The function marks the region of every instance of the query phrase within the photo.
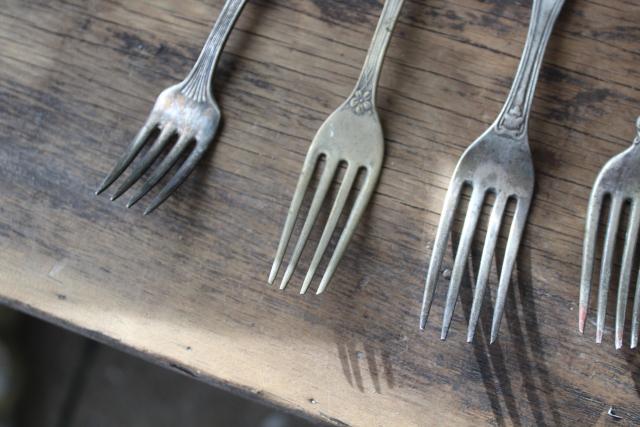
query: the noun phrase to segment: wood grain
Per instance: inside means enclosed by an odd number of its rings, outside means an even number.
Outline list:
[[[530,122],[530,135],[538,186],[498,342],[488,346],[490,313],[486,310],[474,344],[464,343],[471,294],[465,287],[447,342],[438,339],[447,280],[442,279],[427,330],[421,334],[417,326],[427,262],[448,181],[461,152],[493,121],[507,93],[526,35],[531,1],[473,0],[408,0],[391,43],[381,82],[379,105],[387,140],[386,161],[377,191],[333,282],[322,297],[296,293],[304,272],[299,270],[286,293],[267,288],[266,278],[304,155],[317,128],[353,87],[381,7],[381,1],[295,0],[255,0],[248,4],[224,52],[214,88],[225,121],[214,148],[174,197],[152,216],[142,217],[142,206],[130,210],[92,193],[144,120],[158,92],[186,75],[224,1],[220,0],[4,0],[0,18],[0,297],[7,303],[162,363],[191,375],[338,425],[386,426],[441,425],[588,425],[612,422],[605,412],[613,404],[625,425],[640,424],[640,355],[628,350],[615,352],[610,329],[603,346],[593,344],[593,326],[584,338],[577,334],[577,306],[583,226],[589,190],[601,165],[631,142],[640,98],[640,2],[636,0],[568,0],[549,45]]]

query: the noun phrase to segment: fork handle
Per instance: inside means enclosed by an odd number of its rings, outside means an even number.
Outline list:
[[[217,20],[206,41],[197,61],[187,77],[182,84],[182,93],[199,102],[204,102],[207,98],[212,97],[211,88],[213,75],[223,48],[234,25],[247,1],[248,0],[227,0],[224,5]]]
[[[359,106],[365,104],[370,110],[375,102],[376,89],[385,54],[394,28],[400,13],[404,0],[386,0],[380,17],[358,81],[350,99],[361,102],[351,102]]]
[[[501,133],[505,133],[515,137],[520,137],[526,134],[531,106],[533,99],[541,65],[547,44],[553,29],[554,24],[564,3],[564,0],[534,0],[531,15],[531,19],[526,42],[520,63],[510,92],[504,107],[495,123],[496,130]]]

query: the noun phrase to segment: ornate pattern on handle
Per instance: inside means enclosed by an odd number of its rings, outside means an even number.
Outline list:
[[[534,0],[527,40],[513,85],[504,107],[496,122],[496,131],[514,137],[520,137],[526,133],[530,110],[534,95],[543,56],[555,22],[564,3],[564,0]]]
[[[197,102],[205,102],[210,90],[212,77],[220,55],[228,37],[247,0],[227,0],[204,46],[196,63],[190,73],[182,84],[181,93],[185,96]]]
[[[348,101],[348,106],[358,115],[360,115],[372,112],[375,103],[376,89],[378,82],[381,69],[390,38],[402,7],[404,0],[386,0],[364,64],[357,84]]]
[[[353,109],[356,114],[360,115],[365,113],[371,111],[373,107],[372,98],[371,99],[372,93],[370,90],[366,89],[364,90],[356,90],[351,97],[349,102],[349,106]]]

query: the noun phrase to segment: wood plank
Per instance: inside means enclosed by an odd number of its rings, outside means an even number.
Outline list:
[[[8,303],[201,378],[334,423],[354,425],[510,424],[567,425],[605,423],[612,404],[628,424],[640,423],[640,355],[628,350],[615,352],[610,331],[601,347],[576,332],[581,243],[588,196],[599,167],[631,142],[640,99],[639,0],[567,2],[549,46],[529,128],[537,175],[537,190],[498,343],[488,346],[488,313],[474,344],[465,344],[466,320],[470,306],[468,289],[463,293],[447,342],[438,341],[446,281],[442,279],[427,331],[418,332],[417,321],[428,258],[448,181],[461,152],[492,122],[506,96],[526,35],[530,1],[408,0],[390,46],[381,83],[379,105],[387,140],[385,165],[375,196],[326,295],[299,297],[294,285],[284,293],[271,290],[265,282],[301,164],[315,130],[352,89],[382,5],[380,1],[260,0],[249,2],[223,55],[215,86],[225,121],[215,146],[179,192],[154,215],[141,217],[142,206],[129,210],[92,193],[144,120],[158,92],[186,75],[224,1],[220,0],[50,0],[7,0],[0,12],[0,297]],[[299,284],[304,276],[298,271],[291,284]]]

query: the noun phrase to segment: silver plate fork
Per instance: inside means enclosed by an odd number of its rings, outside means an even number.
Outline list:
[[[633,262],[640,226],[640,118],[636,122],[637,134],[632,146],[609,161],[600,172],[593,187],[589,203],[584,241],[579,311],[579,332],[583,333],[587,315],[594,264],[598,225],[605,198],[610,198],[611,203],[602,256],[597,306],[596,342],[601,343],[603,337],[608,293],[612,274],[612,265],[615,246],[623,205],[628,202],[632,208],[627,230],[618,287],[615,328],[615,345],[618,350],[623,346],[623,334]],[[640,322],[640,282],[636,287],[632,315],[631,348],[637,348]]]
[[[284,290],[293,274],[332,182],[340,164],[346,164],[346,171],[301,289],[301,295],[307,291],[331,238],[360,171],[364,171],[364,181],[316,293],[322,293],[331,279],[375,188],[382,166],[384,150],[384,139],[381,124],[375,107],[376,89],[386,49],[404,0],[386,0],[362,72],[354,90],[344,103],[325,121],[318,131],[308,151],[286,220],[268,282],[274,283],[290,239],[304,197],[319,160],[324,157],[325,164],[306,219],[279,288]]]
[[[147,194],[169,171],[182,155],[188,154],[185,160],[167,184],[155,197],[143,214],[149,214],[170,196],[194,169],[210,145],[217,131],[221,115],[212,93],[212,80],[218,60],[228,37],[247,0],[227,0],[211,32],[195,65],[185,80],[178,84],[164,90],[159,96],[146,122],[125,152],[95,193],[100,194],[110,187],[133,161],[145,145],[150,142],[155,131],[159,131],[159,135],[131,173],[114,193],[110,200],[115,200],[136,183],[158,158],[173,137],[177,137],[176,143],[153,171],[142,187],[126,204],[129,208]]]
[[[458,297],[461,282],[468,259],[475,231],[485,198],[490,192],[495,194],[495,202],[491,213],[476,283],[467,335],[468,343],[473,339],[490,270],[494,252],[507,202],[511,199],[517,202],[500,275],[491,333],[491,343],[497,338],[511,276],[531,203],[534,186],[534,172],[527,135],[528,119],[543,56],[555,22],[565,0],[534,0],[526,45],[511,91],[501,113],[491,127],[466,150],[455,169],[445,200],[428,271],[420,319],[420,328],[424,329],[426,324],[449,235],[463,187],[467,185],[473,188],[451,274],[441,332],[441,340],[446,338]]]

